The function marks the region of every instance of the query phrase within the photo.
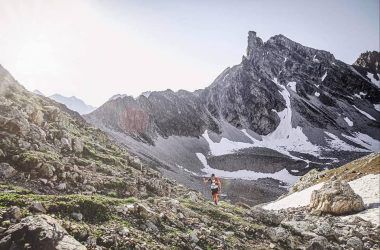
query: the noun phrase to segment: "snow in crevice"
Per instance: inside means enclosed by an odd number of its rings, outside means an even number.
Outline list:
[[[321,80],[324,81],[327,76],[327,70],[323,76],[322,76]]]
[[[355,93],[354,96],[357,98],[361,99],[361,96]]]
[[[373,84],[379,88],[380,88],[380,79],[378,80],[377,81],[374,77],[374,74],[368,72],[367,75],[367,76]]]
[[[380,141],[377,140],[369,136],[369,135],[358,132],[356,132],[353,137],[348,135],[342,134],[342,136],[349,140],[358,144],[371,151],[375,152],[379,152],[380,150]]]
[[[316,55],[314,55],[312,61],[313,59],[313,62],[319,63],[320,62],[316,57]]]
[[[355,147],[349,144],[342,140],[337,136],[329,132],[325,131],[324,132],[328,137],[326,138],[326,142],[328,143],[331,148],[342,151],[349,151],[364,152],[368,152],[368,150],[363,149]]]
[[[180,169],[194,176],[200,176],[198,174],[192,171],[188,170],[188,169],[183,167],[183,166],[177,164],[176,166]]]
[[[293,184],[300,178],[291,174],[285,169],[279,171],[274,173],[264,173],[247,170],[228,171],[224,170],[215,169],[209,166],[206,158],[204,154],[200,153],[196,153],[196,155],[204,167],[200,170],[204,173],[204,176],[210,176],[212,173],[219,177],[229,179],[237,179],[252,180],[256,180],[260,178],[271,178],[279,180],[288,184]]]
[[[374,104],[375,111],[376,110],[380,112],[380,104]]]
[[[296,82],[290,82],[286,85],[290,87],[290,88],[293,92],[297,92],[296,89]]]
[[[314,94],[317,98],[318,96],[319,98],[320,94],[319,92],[315,92]]]
[[[272,80],[280,89],[280,93],[284,98],[286,105],[285,109],[279,112],[275,111],[280,118],[280,122],[276,129],[271,133],[262,137],[262,140],[258,140],[249,135],[245,129],[241,130],[247,137],[251,139],[252,143],[237,142],[222,138],[220,142],[213,142],[210,138],[206,130],[203,136],[209,144],[210,152],[214,156],[232,153],[238,150],[251,147],[263,147],[275,150],[296,160],[301,160],[308,162],[307,160],[296,157],[290,154],[289,151],[293,151],[313,155],[319,158],[320,152],[320,148],[309,141],[306,135],[302,132],[302,128],[298,126],[294,128],[291,123],[292,119],[292,113],[290,99],[290,94],[286,87],[282,86],[278,83],[276,77]]]
[[[224,82],[227,76],[228,78],[229,74],[229,73],[225,75],[222,80]]]
[[[380,225],[380,208],[375,206],[376,207],[371,207],[371,205],[380,203],[380,174],[370,174],[364,176],[360,178],[349,182],[349,184],[355,193],[362,197],[364,203],[367,209],[361,212],[352,215],[346,216],[341,216],[342,219],[349,219],[355,216],[357,216],[369,221],[377,225]],[[318,190],[322,187],[324,183],[320,183],[315,185],[301,191],[293,193],[281,199],[268,204],[262,207],[265,209],[270,210],[276,210],[308,206],[310,203],[311,195],[314,190]]]
[[[353,106],[353,107],[368,118],[372,120],[376,121],[376,119],[366,112],[362,110],[361,110],[354,105]]]
[[[351,127],[353,126],[353,121],[352,121],[347,117],[344,118],[344,119],[347,124]]]

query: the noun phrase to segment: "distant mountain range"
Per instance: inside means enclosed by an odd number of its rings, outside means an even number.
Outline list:
[[[55,94],[47,97],[55,101],[65,105],[70,109],[77,112],[82,115],[90,113],[96,109],[97,108],[87,104],[82,100],[74,96],[68,97],[59,94]],[[43,96],[45,96],[42,92],[36,89],[32,92],[34,93]]]

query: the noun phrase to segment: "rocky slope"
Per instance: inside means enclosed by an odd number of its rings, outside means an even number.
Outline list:
[[[340,218],[327,216],[321,217],[308,214],[305,209],[273,212],[240,204],[235,205],[222,201],[220,206],[214,206],[199,193],[187,189],[141,163],[138,158],[132,157],[124,149],[119,147],[102,132],[90,126],[78,114],[47,98],[30,93],[17,83],[7,71],[0,67],[0,243],[0,249],[176,249],[304,249],[340,249],[365,245],[366,249],[378,247],[378,230],[369,222],[358,220],[343,223]]]
[[[228,180],[229,184],[226,189],[230,196],[238,190],[243,190],[242,196],[252,204],[259,202],[248,192],[243,192],[263,178],[269,178],[273,181],[264,192],[266,197],[276,197],[282,193],[281,186],[292,184],[298,176],[305,174],[312,168],[333,168],[374,151],[380,151],[379,133],[380,123],[380,90],[373,80],[378,78],[372,67],[378,62],[378,52],[372,52],[368,55],[364,55],[352,66],[335,59],[331,53],[307,47],[293,41],[282,35],[277,35],[264,42],[253,32],[249,32],[247,51],[240,64],[226,69],[219,75],[209,87],[191,93],[183,90],[176,92],[170,90],[148,93],[135,98],[124,95],[115,96],[95,111],[85,116],[86,120],[109,134],[122,143],[132,152],[151,164],[156,165],[161,172],[193,188],[202,189],[197,180],[200,176],[215,173]],[[370,70],[375,78],[371,78],[364,69]],[[250,180],[248,186],[243,180]]]

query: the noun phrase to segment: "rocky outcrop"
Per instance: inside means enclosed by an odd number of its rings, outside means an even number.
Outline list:
[[[313,214],[327,214],[340,215],[351,214],[359,212],[365,209],[363,201],[361,197],[354,192],[348,183],[337,180],[334,181],[326,182],[320,190],[313,191],[311,198],[310,204],[310,208]]]
[[[23,219],[18,223],[7,229],[4,233],[0,233],[0,249],[31,249],[62,250],[84,250],[87,248],[84,246],[67,233],[67,232],[56,220],[49,216],[45,215],[36,215],[34,216],[30,216]]]

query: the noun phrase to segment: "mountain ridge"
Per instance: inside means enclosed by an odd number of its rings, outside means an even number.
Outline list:
[[[93,112],[84,116],[86,120],[105,131],[142,158],[157,165],[162,172],[180,181],[188,183],[195,175],[183,179],[184,169],[199,176],[213,172],[218,173],[237,185],[242,184],[235,178],[253,178],[261,172],[275,179],[284,174],[292,179],[293,175],[301,175],[313,168],[331,168],[380,149],[379,125],[380,113],[376,108],[380,101],[380,90],[363,72],[361,73],[352,66],[338,60],[329,52],[306,47],[281,35],[274,36],[264,42],[253,32],[249,32],[248,37],[247,54],[243,56],[240,64],[226,68],[207,88],[193,92],[182,90],[176,92],[169,90],[153,92],[147,97],[141,95],[135,99],[127,97],[110,100]],[[256,155],[257,149],[277,152],[282,155],[283,163],[273,175],[262,166],[274,164],[271,159]],[[245,169],[240,169],[242,162],[235,155],[242,155],[250,164],[244,163]],[[240,172],[225,170],[224,161],[229,161],[230,169],[239,169]],[[197,189],[197,182],[188,184]],[[244,176],[241,171],[250,171]],[[255,161],[258,156],[262,161]]]

